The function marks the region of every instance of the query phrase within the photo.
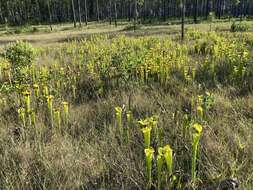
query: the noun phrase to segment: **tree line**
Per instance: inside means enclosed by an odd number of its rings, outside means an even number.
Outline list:
[[[15,25],[48,23],[74,22],[74,26],[83,24],[88,24],[88,21],[106,21],[117,24],[117,19],[125,19],[129,21],[134,20],[136,23],[137,19],[147,23],[153,19],[164,21],[170,18],[182,17],[182,13],[187,17],[192,17],[196,23],[201,18],[208,18],[209,13],[213,12],[217,18],[221,18],[225,16],[231,16],[236,17],[253,15],[253,4],[252,0],[0,0],[0,21],[2,24],[6,23]]]

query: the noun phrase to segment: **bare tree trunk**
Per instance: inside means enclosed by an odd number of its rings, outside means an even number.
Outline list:
[[[117,4],[116,0],[114,0],[114,5],[115,19],[115,27],[117,27]]]
[[[218,18],[221,19],[222,7],[222,0],[218,0],[217,6],[219,7],[217,7],[218,13]]]
[[[41,15],[40,6],[38,0],[36,0],[35,4],[36,2],[36,9],[38,12],[38,16],[39,18],[38,19],[40,24],[41,19]]]
[[[240,19],[241,22],[243,19],[243,11],[244,9],[243,4],[241,1],[238,6],[238,10],[239,8],[238,12]]]
[[[212,0],[207,0],[206,3],[206,19],[207,19],[211,11],[212,13],[213,10],[213,5]]]
[[[109,22],[111,26],[112,23],[112,0],[109,0]]]
[[[194,0],[194,23],[196,24],[197,23],[198,11],[198,0]]]
[[[138,17],[138,9],[137,4],[138,6],[137,1],[138,0],[135,0],[134,4],[135,2],[134,6],[135,6],[134,10],[135,9],[134,13],[135,11],[134,16],[134,30],[136,30],[137,21]]]
[[[87,0],[84,0],[85,12],[85,21],[86,27],[88,24],[88,15],[87,4]]]
[[[80,0],[78,0],[78,7],[79,21],[79,25],[81,28],[82,24],[82,18],[81,11]]]
[[[131,19],[131,0],[128,0],[128,20],[130,23]]]
[[[181,0],[181,15],[182,19],[181,24],[181,36],[182,42],[184,40],[185,32],[185,0]]]
[[[76,16],[75,11],[74,0],[72,0],[72,10],[73,16],[74,26],[76,29]]]
[[[53,30],[52,25],[52,16],[50,6],[50,0],[48,0],[47,3],[48,8],[49,18],[50,30],[52,31]]]
[[[0,19],[2,23],[4,19],[3,18],[2,10],[1,6],[1,2],[0,5]]]
[[[97,21],[98,23],[100,19],[99,14],[99,5],[98,0],[96,0],[96,7],[97,17]]]
[[[166,21],[166,2],[167,1],[163,0],[163,21]]]

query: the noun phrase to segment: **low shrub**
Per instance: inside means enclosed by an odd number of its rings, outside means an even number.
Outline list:
[[[4,51],[4,55],[10,63],[11,64],[11,68],[14,74],[14,80],[16,80],[18,81],[22,79],[22,80],[26,80],[24,76],[23,76],[26,72],[31,66],[35,58],[35,53],[36,55],[35,48],[31,47],[33,46],[27,42],[19,41],[15,42],[17,43],[13,43],[5,47]]]
[[[231,26],[231,32],[243,32],[248,31],[250,26],[246,21],[242,21],[238,23],[237,24],[234,20]]]

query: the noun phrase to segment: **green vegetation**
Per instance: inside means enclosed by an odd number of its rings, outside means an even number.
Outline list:
[[[252,63],[253,47],[253,37],[252,33],[237,29],[233,33],[229,32],[231,23],[216,23],[211,21],[205,24],[187,26],[183,43],[179,35],[180,27],[176,25],[170,26],[143,26],[133,31],[123,30],[129,26],[124,24],[108,34],[95,34],[91,32],[87,38],[40,47],[21,41],[4,46],[1,50],[0,71],[0,189],[159,189],[202,189],[218,181],[229,178],[236,178],[240,183],[240,189],[250,190],[252,186],[253,165],[252,122],[253,103],[252,88],[253,68]],[[173,28],[173,32],[168,34],[163,32]],[[234,24],[243,24],[247,21],[243,21]],[[97,27],[91,26],[91,31]]]
[[[61,0],[0,0],[0,190],[26,190],[91,189],[186,190],[226,190],[239,188],[246,190],[252,190],[253,162],[252,124],[253,118],[253,41],[252,2],[247,0]]]
[[[248,31],[250,27],[249,23],[245,22],[247,21],[242,21],[238,23],[237,24],[234,20],[231,26],[231,31],[234,32],[243,32]]]

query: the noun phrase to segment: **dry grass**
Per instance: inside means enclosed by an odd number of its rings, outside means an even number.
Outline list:
[[[174,36],[180,33],[181,26],[177,24],[170,25],[171,23],[168,24],[162,23],[159,25],[144,25],[136,31],[131,31],[125,30],[129,24],[126,22],[120,22],[117,28],[113,25],[108,25],[108,23],[98,23],[92,22],[87,26],[82,26],[82,28],[78,28],[74,29],[72,24],[63,24],[53,25],[53,31],[48,31],[49,27],[48,25],[30,26],[31,27],[37,27],[39,32],[32,33],[10,34],[6,33],[6,29],[2,26],[0,36],[0,46],[8,43],[17,41],[18,40],[22,40],[30,42],[37,46],[53,46],[59,43],[66,42],[70,40],[78,39],[82,38],[86,38],[94,34],[108,34],[113,36],[117,34],[122,34],[135,37],[142,36],[153,36],[157,37],[168,36]],[[216,22],[212,24],[211,29],[222,32],[230,30],[231,22]],[[197,29],[201,31],[210,31],[210,23],[202,23],[200,24],[186,24],[186,29],[189,28]],[[253,31],[253,22],[249,21],[248,22],[251,26],[249,31]],[[14,31],[16,27],[10,27],[10,31]]]
[[[15,131],[19,126],[16,121],[17,115],[14,107],[7,107],[3,111],[0,107],[0,189],[6,190],[41,189],[55,190],[62,189],[113,189],[136,189],[140,190],[145,188],[145,164],[142,138],[139,126],[135,125],[131,133],[130,143],[126,145],[122,142],[115,125],[114,107],[124,104],[129,109],[129,94],[131,94],[131,109],[136,120],[150,116],[155,114],[159,116],[159,126],[164,130],[163,139],[163,144],[170,144],[175,151],[176,157],[175,165],[180,176],[187,176],[183,184],[187,183],[187,177],[190,172],[191,143],[186,142],[182,137],[182,123],[184,114],[189,105],[193,93],[197,95],[207,91],[213,94],[215,101],[212,109],[208,112],[202,139],[198,170],[202,185],[229,177],[236,177],[240,183],[240,189],[251,190],[253,183],[253,145],[252,141],[253,133],[252,125],[253,119],[253,96],[250,92],[246,95],[242,95],[238,89],[228,86],[207,89],[195,83],[186,84],[179,80],[171,78],[166,89],[156,85],[147,85],[143,84],[136,87],[125,89],[113,88],[102,96],[88,92],[87,83],[91,82],[88,77],[83,75],[79,85],[80,90],[78,95],[79,99],[72,102],[70,112],[70,125],[60,132],[46,128],[38,117],[38,126],[43,135],[39,142],[34,138],[32,129],[27,141],[23,142],[19,141],[18,136]],[[63,28],[51,33],[23,34],[12,36],[0,36],[0,43],[3,44],[20,39],[29,41],[38,46],[47,46],[41,48],[44,52],[36,60],[39,65],[49,65],[55,62],[55,55],[61,48],[60,43],[74,38],[84,38],[93,34],[108,33],[112,35],[117,34],[124,34],[135,37],[140,36],[173,36],[179,32],[180,26],[176,25],[144,26],[135,32],[124,30],[125,24],[117,28],[95,24],[86,29],[63,31],[65,27],[71,27],[70,25],[58,26]],[[209,24],[201,24],[199,25],[187,25],[187,27],[196,27],[205,31],[209,30]],[[214,24],[227,30],[231,25],[222,23]],[[66,65],[72,61],[67,55],[63,55]],[[51,45],[54,48],[46,48]]]

